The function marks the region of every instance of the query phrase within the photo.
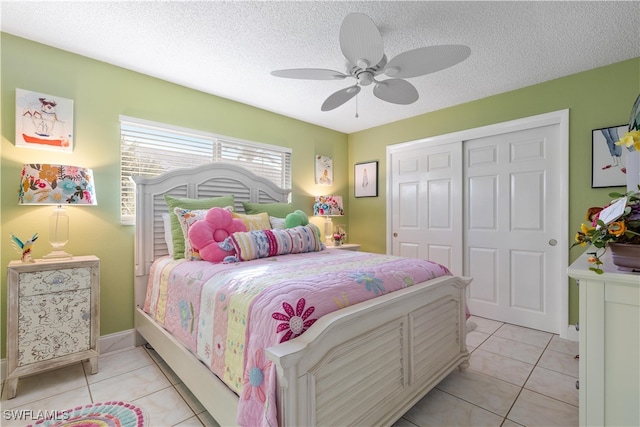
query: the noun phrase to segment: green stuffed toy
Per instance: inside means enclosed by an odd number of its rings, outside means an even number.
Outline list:
[[[285,228],[292,228],[298,226],[304,226],[310,223],[307,216],[303,211],[299,210],[295,210],[295,211],[289,214],[285,218]]]
[[[310,225],[314,227],[319,240],[321,239],[321,233],[319,228],[314,224],[310,224],[307,216],[304,212],[300,210],[296,210],[285,217],[285,228],[292,228],[298,226],[303,226]]]

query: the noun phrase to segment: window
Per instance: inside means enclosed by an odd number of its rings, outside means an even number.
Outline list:
[[[121,224],[135,224],[135,184],[132,179],[133,175],[152,177],[173,169],[191,167],[206,163],[220,161],[241,165],[255,173],[272,181],[281,188],[291,188],[291,149],[272,145],[238,139],[124,116],[120,116],[121,134]]]

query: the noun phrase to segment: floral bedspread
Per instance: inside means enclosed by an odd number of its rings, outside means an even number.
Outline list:
[[[276,392],[275,368],[265,355],[264,349],[296,337],[304,332],[319,318],[325,314],[369,299],[450,273],[444,266],[428,261],[361,252],[325,251],[280,256],[230,264],[215,264],[204,261],[177,261],[167,257],[157,260],[152,266],[144,309],[202,360],[219,377],[239,395],[238,423],[244,426],[277,425],[275,400]]]

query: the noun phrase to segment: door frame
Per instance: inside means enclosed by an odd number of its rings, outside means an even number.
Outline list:
[[[410,148],[414,148],[424,145],[438,145],[445,144],[498,135],[511,132],[551,125],[559,125],[559,133],[560,145],[559,150],[560,180],[559,184],[561,193],[568,195],[563,200],[560,208],[561,216],[559,245],[567,249],[561,253],[561,265],[568,266],[569,254],[569,232],[568,228],[569,210],[569,113],[567,109],[542,114],[455,132],[386,146],[386,160],[387,168],[391,167],[391,154]],[[559,299],[559,322],[558,329],[562,338],[569,338],[573,335],[569,323],[569,278],[565,273],[558,278],[558,283],[565,283],[565,286],[560,286]],[[388,170],[386,182],[386,252],[391,255],[392,251],[392,188],[390,180],[392,173]]]

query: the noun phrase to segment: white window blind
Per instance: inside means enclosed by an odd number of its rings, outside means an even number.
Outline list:
[[[126,224],[135,224],[135,185],[131,177],[136,176],[152,177],[173,169],[191,167],[206,163],[219,161],[241,165],[257,174],[270,180],[282,188],[291,188],[291,149],[283,147],[244,140],[124,116],[120,116],[121,134],[121,223]]]

